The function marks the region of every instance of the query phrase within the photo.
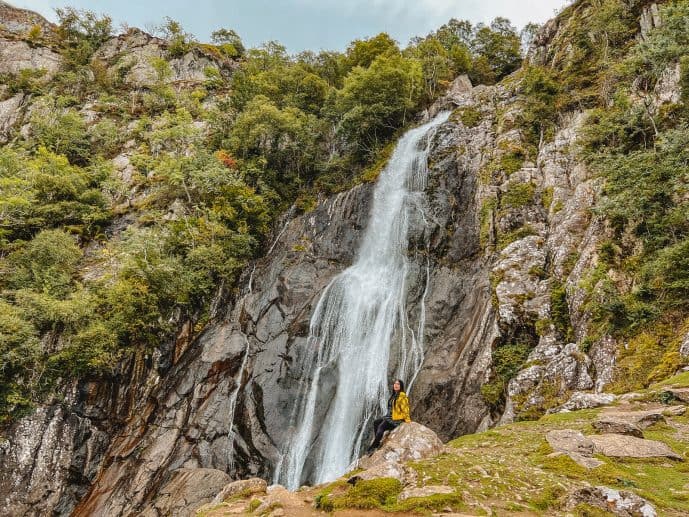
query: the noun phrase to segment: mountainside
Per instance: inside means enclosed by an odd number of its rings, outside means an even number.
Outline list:
[[[402,51],[384,35],[353,43],[347,53],[290,58],[277,46],[246,50],[232,30],[219,33],[213,45],[197,43],[170,19],[157,37],[134,28],[114,36],[102,17],[66,10],[57,26],[0,2],[0,151],[2,296],[0,300],[0,349],[3,361],[0,487],[5,515],[163,515],[160,498],[189,473],[207,476],[207,501],[230,480],[259,477],[271,482],[293,428],[292,407],[300,388],[300,363],[314,310],[328,282],[354,262],[371,212],[374,182],[402,131],[447,109],[451,114],[429,141],[427,186],[409,226],[405,307],[411,322],[424,312],[424,357],[410,393],[413,420],[433,430],[442,441],[554,412],[585,409],[609,400],[600,394],[642,390],[685,369],[689,363],[689,153],[687,94],[689,86],[689,2],[578,0],[537,31],[522,66],[514,58],[515,37],[502,22],[460,37],[466,27],[456,20]],[[537,422],[453,441],[451,455],[492,448],[478,439],[525,442],[569,417],[554,415]],[[451,461],[441,456],[432,481],[457,488],[470,479],[450,479]],[[640,480],[612,473],[598,481],[634,491]],[[534,465],[557,462],[540,450],[527,450]],[[559,508],[560,490],[530,512]],[[490,37],[510,52],[486,54]],[[686,418],[673,414],[672,427],[686,434]],[[661,508],[678,513],[682,503],[662,500]],[[652,431],[672,446],[674,438],[658,428]],[[656,392],[643,403],[669,402]],[[574,427],[589,431],[576,415]],[[328,408],[316,407],[315,422]]]

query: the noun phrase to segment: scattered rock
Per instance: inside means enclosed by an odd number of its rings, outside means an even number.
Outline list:
[[[603,417],[593,422],[592,425],[595,429],[601,433],[609,433],[627,435],[643,438],[643,432],[637,425],[624,420],[607,417]]]
[[[671,395],[674,399],[679,400],[683,402],[689,402],[689,388],[666,388],[661,394],[667,394]]]
[[[636,458],[650,458],[665,457],[681,461],[683,458],[668,447],[665,443],[653,440],[642,439],[631,436],[618,434],[591,435],[590,438],[594,444],[594,452],[602,454],[609,457]]]
[[[217,493],[230,481],[229,475],[219,470],[203,468],[182,468],[174,471],[170,480],[159,492],[155,500],[141,513],[141,517],[157,517],[161,515],[173,515],[181,517],[190,517],[194,515],[199,507],[212,500]]]
[[[577,463],[582,466],[590,469],[600,466],[603,462],[597,459],[591,457],[594,451],[594,444],[588,437],[584,436],[581,432],[569,429],[557,430],[549,431],[546,435],[546,439],[552,448],[556,451],[555,455],[566,454]]]
[[[686,411],[686,406],[682,405],[678,405],[676,406],[672,406],[668,408],[663,410],[663,415],[666,416],[683,416]]]
[[[448,486],[438,485],[439,486],[431,485],[426,486],[406,488],[398,497],[398,501],[402,501],[414,497],[428,497],[437,494],[449,494],[454,492],[454,489]]]
[[[614,408],[611,408],[603,411],[601,418],[614,419],[612,420],[623,421],[636,426],[643,430],[658,422],[662,422],[665,420],[663,414],[665,410],[664,408],[646,410],[632,411],[620,411]]]
[[[648,517],[653,517],[657,515],[654,507],[646,500],[631,492],[622,490],[620,491],[603,486],[585,487],[575,491],[568,496],[566,503],[566,508],[571,511],[578,505],[583,503],[600,508],[606,511],[611,512],[615,515],[625,517],[639,516]]]
[[[616,397],[615,395],[607,393],[596,393],[576,392],[571,395],[568,401],[552,411],[556,413],[561,412],[593,408],[608,405],[615,401]]]
[[[557,451],[565,453],[576,453],[589,456],[593,455],[594,444],[588,437],[584,436],[581,432],[569,429],[555,430],[549,431],[546,435],[546,439],[551,447]]]
[[[266,481],[260,478],[250,478],[252,479],[234,481],[226,485],[215,497],[212,502],[212,504],[219,504],[238,494],[248,495],[257,494],[262,494],[266,493],[267,485]]]

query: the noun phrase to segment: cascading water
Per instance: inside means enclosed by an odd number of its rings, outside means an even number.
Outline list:
[[[395,376],[404,378],[410,388],[423,360],[423,306],[415,332],[407,317],[405,303],[409,265],[407,258],[409,217],[416,205],[415,198],[425,188],[429,137],[436,127],[448,119],[449,113],[444,111],[429,122],[406,133],[399,141],[375,188],[372,213],[355,263],[332,280],[323,293],[311,318],[309,335],[301,364],[300,389],[292,414],[292,432],[275,473],[275,481],[295,490],[303,482],[319,483],[331,480],[343,474],[359,452],[366,425],[377,408],[383,409],[388,392],[388,369],[395,366]],[[391,363],[391,354],[396,350],[397,354]]]

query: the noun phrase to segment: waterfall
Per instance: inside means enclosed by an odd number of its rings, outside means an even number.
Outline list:
[[[418,198],[425,187],[430,136],[436,127],[448,119],[449,113],[445,111],[426,124],[408,131],[399,141],[375,188],[372,212],[354,264],[333,279],[323,292],[312,316],[305,351],[296,369],[300,374],[300,388],[292,411],[291,432],[275,471],[275,481],[295,490],[304,482],[319,483],[331,480],[343,474],[359,453],[366,426],[377,409],[384,410],[388,391],[390,366],[395,368],[394,375],[408,382],[408,390],[423,361],[423,330],[425,313],[422,306],[416,327],[408,321],[405,304],[409,266],[407,257],[409,220],[412,210],[418,209]],[[428,264],[425,273],[426,285],[421,302],[427,293]]]

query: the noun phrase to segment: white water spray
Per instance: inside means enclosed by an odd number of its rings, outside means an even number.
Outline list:
[[[295,490],[303,482],[322,483],[340,476],[358,455],[366,426],[378,407],[383,409],[388,392],[388,368],[395,364],[395,376],[407,380],[409,389],[423,361],[423,331],[425,312],[422,306],[416,326],[408,321],[405,304],[409,265],[407,257],[409,219],[418,197],[425,187],[430,136],[436,127],[448,119],[449,113],[444,111],[429,122],[406,133],[399,141],[375,188],[372,212],[355,263],[332,280],[323,293],[311,318],[309,335],[301,367],[300,389],[292,414],[292,430],[275,473],[275,481]],[[428,279],[428,268],[426,268],[426,290]],[[398,354],[390,360],[394,350]]]

